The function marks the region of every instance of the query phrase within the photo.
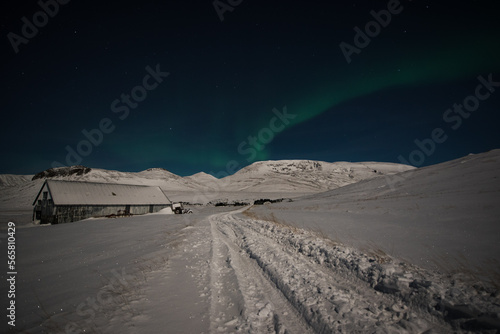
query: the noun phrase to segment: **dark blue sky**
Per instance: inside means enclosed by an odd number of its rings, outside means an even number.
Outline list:
[[[395,1],[242,1],[235,7],[225,1],[157,1],[98,3],[43,0],[2,4],[2,93],[1,173],[30,174],[58,165],[79,164],[91,167],[133,171],[159,166],[182,176],[200,172],[231,172],[257,160],[280,159],[310,159],[328,161],[406,161],[419,167],[500,147],[499,123],[500,99],[500,27],[497,2],[480,0],[463,2]]]

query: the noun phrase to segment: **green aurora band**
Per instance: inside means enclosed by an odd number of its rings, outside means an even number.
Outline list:
[[[377,62],[376,70],[367,71],[367,65],[357,67],[354,61],[349,65],[345,64],[344,72],[336,76],[335,81],[311,88],[306,92],[304,88],[291,103],[287,104],[288,112],[296,116],[281,133],[288,131],[297,125],[309,121],[318,116],[347,101],[395,87],[414,87],[441,82],[445,83],[460,79],[493,73],[500,69],[500,48],[498,43],[492,43],[490,37],[463,44],[459,47],[427,46],[420,52],[413,50],[409,51],[412,56],[402,60],[389,59]],[[238,144],[248,139],[249,135],[255,136],[264,128],[269,126],[269,121],[273,116],[269,113],[257,113],[254,118],[245,120],[244,124],[232,124],[227,120],[214,126],[201,141],[207,144],[203,149],[194,144],[166,143],[162,140],[158,141],[146,150],[142,147],[129,147],[122,152],[114,152],[121,156],[129,155],[132,151],[147,161],[151,155],[159,157],[163,161],[181,161],[196,166],[210,164],[214,170],[208,171],[217,174],[226,171],[228,162],[237,162],[240,168],[256,161],[268,160],[271,155],[269,146],[272,142],[265,145],[256,146],[257,154],[251,161],[238,152]],[[227,128],[232,130],[233,141],[225,146],[213,147],[210,140],[216,141],[220,132],[227,132]],[[432,54],[427,53],[428,49],[435,50]],[[357,57],[362,57],[364,51]]]
[[[464,43],[458,48],[436,46],[432,48],[426,47],[426,50],[431,49],[438,50],[430,55],[426,52],[412,52],[413,56],[401,61],[390,60],[378,66],[378,72],[372,72],[361,80],[357,79],[338,80],[334,83],[320,88],[314,93],[289,105],[287,110],[296,116],[284,131],[290,130],[294,125],[306,122],[330,110],[334,107],[344,102],[398,86],[415,86],[450,81],[473,76],[486,75],[500,69],[500,48],[498,42],[492,42],[495,38],[486,38],[468,43]],[[269,149],[262,145],[254,161],[267,160],[270,155]],[[270,120],[261,123],[265,127]],[[259,132],[255,128],[252,133]]]
[[[451,49],[441,50],[431,55],[422,55],[415,53],[413,57],[400,61],[392,61],[380,66],[378,71],[369,75],[360,80],[343,80],[319,89],[319,93],[313,94],[295,103],[288,109],[298,116],[292,122],[291,126],[307,121],[344,102],[390,88],[400,86],[411,86],[453,81],[457,79],[488,74],[500,70],[500,48],[498,43],[491,43],[491,39],[482,43],[472,43],[465,47],[458,49]],[[488,50],[483,53],[479,50]]]

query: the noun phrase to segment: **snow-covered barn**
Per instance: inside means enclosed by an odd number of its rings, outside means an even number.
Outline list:
[[[33,220],[45,224],[54,224],[72,222],[92,217],[117,216],[123,215],[153,213],[171,205],[170,200],[159,187],[150,186],[84,182],[53,180],[45,180],[33,203],[34,207]]]

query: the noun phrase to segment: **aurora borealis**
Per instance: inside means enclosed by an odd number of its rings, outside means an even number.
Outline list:
[[[99,127],[104,118],[110,120],[107,130],[80,162],[85,166],[136,172],[151,167],[161,167],[180,175],[189,175],[201,171],[216,173],[227,168],[227,163],[235,160],[240,168],[256,160],[279,159],[310,159],[328,161],[398,161],[399,156],[408,157],[415,148],[415,140],[424,140],[437,127],[445,129],[448,137],[421,165],[428,165],[500,147],[499,122],[500,88],[494,92],[455,130],[442,119],[445,111],[474,93],[480,75],[500,83],[500,25],[497,5],[494,1],[440,2],[401,0],[401,9],[348,64],[339,45],[343,42],[354,44],[356,26],[362,31],[375,17],[369,13],[385,10],[391,1],[352,1],[339,4],[322,1],[304,2],[292,1],[242,1],[225,12],[221,21],[212,1],[188,2],[126,1],[102,4],[62,1],[36,35],[19,45],[16,53],[7,35],[12,32],[21,36],[23,24],[43,8],[38,2],[2,4],[2,30],[4,35],[2,71],[4,84],[3,97],[2,163],[0,173],[31,174],[51,167],[55,161],[66,165],[68,147],[77,151],[79,143],[89,139],[83,134]],[[147,69],[158,66],[169,75],[154,88],[142,90]],[[113,110],[112,104],[124,94],[140,99],[127,114]],[[282,124],[273,110],[281,111],[285,108],[292,117]]]

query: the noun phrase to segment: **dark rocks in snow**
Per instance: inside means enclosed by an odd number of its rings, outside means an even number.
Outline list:
[[[243,206],[250,205],[250,203],[242,201],[233,201],[231,202],[227,200],[215,200],[217,201],[212,201],[206,204],[209,206],[221,207],[230,206]]]
[[[224,207],[227,206],[243,206],[252,205],[250,204],[256,205],[260,205],[272,203],[288,202],[292,202],[292,199],[285,198],[281,198],[279,199],[258,199],[253,201],[253,204],[252,202],[251,200],[248,202],[244,200],[239,200],[241,201],[235,200],[231,201],[227,199],[220,199],[208,202],[207,205],[208,206]]]
[[[500,319],[497,313],[489,314],[491,313],[485,313],[474,306],[469,304],[453,304],[446,302],[437,305],[436,309],[442,312],[446,320],[459,328],[469,331],[479,332],[488,331],[488,332],[492,331],[498,332],[500,329]]]
[[[394,280],[384,279],[378,283],[374,288],[374,289],[383,293],[391,294],[395,294],[401,291],[396,281]]]
[[[254,201],[254,205],[262,205],[268,203],[274,203],[278,201],[278,200],[263,199],[259,199]]]
[[[84,175],[90,172],[91,168],[79,165],[76,166],[52,168],[51,168],[41,172],[33,176],[32,181],[37,179],[57,177],[66,177],[74,175],[78,175],[79,176]]]
[[[169,172],[169,171],[163,168],[156,167],[154,168],[149,168],[144,171],[150,172],[159,171],[164,171]]]
[[[280,203],[284,201],[292,202],[292,200],[290,199],[280,198],[282,199],[273,199],[275,200],[269,199],[261,199],[255,200],[253,204],[256,205],[260,205],[272,203]]]
[[[480,315],[481,312],[472,306],[470,305],[465,304],[453,305],[449,304],[445,304],[444,307],[445,314],[447,319],[451,320],[460,319],[468,319],[475,318]]]
[[[250,204],[245,202],[240,202],[236,201],[231,205],[236,206],[245,206]]]
[[[432,282],[431,281],[421,280],[413,280],[415,281],[411,282],[409,286],[412,288],[416,289],[425,288],[429,288],[432,284]]]
[[[462,328],[469,331],[475,331],[492,330],[490,331],[496,330],[497,334],[500,330],[500,319],[494,315],[492,316],[487,315],[483,315],[476,318],[467,321],[463,323]]]

